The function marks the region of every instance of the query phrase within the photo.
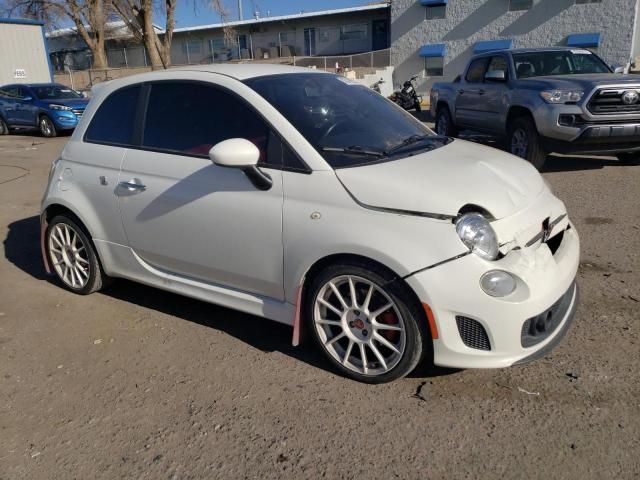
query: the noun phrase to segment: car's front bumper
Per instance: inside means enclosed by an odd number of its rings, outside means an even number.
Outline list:
[[[438,338],[433,340],[435,365],[457,368],[497,368],[525,362],[544,354],[557,343],[566,332],[575,313],[578,297],[575,281],[579,262],[579,238],[575,229],[567,226],[563,233],[562,241],[553,254],[547,243],[541,243],[536,247],[512,250],[502,259],[492,262],[485,261],[473,253],[463,257],[415,274],[406,279],[422,301],[430,306],[435,321]],[[523,327],[526,321],[547,313],[565,294],[567,300],[551,332],[533,346],[523,346]],[[488,296],[480,286],[480,278],[484,273],[495,269],[507,271],[519,279],[516,290],[508,296],[500,298]],[[484,329],[490,350],[485,350],[471,347],[463,340],[465,333],[461,330],[457,317],[474,320]]]
[[[74,129],[77,125],[79,121],[79,119],[77,115],[71,111],[64,111],[52,110],[47,114],[49,114],[57,129],[60,130]]]

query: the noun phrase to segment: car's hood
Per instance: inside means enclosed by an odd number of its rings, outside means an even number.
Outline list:
[[[90,99],[85,98],[81,98],[75,99],[45,99],[40,101],[45,104],[54,104],[67,106],[71,108],[78,109],[85,109]]]
[[[496,149],[461,140],[455,140],[441,148],[402,159],[357,167],[337,169],[336,174],[345,187],[357,201],[367,206],[439,215],[455,216],[463,206],[470,205],[482,207],[498,220],[522,209],[538,196],[544,187],[542,178],[534,167],[524,160]]]
[[[599,74],[585,74],[563,75],[534,77],[518,80],[525,85],[536,85],[542,88],[566,89],[579,88],[588,91],[598,86],[617,85],[640,85],[640,75],[627,75],[608,73],[601,73]]]

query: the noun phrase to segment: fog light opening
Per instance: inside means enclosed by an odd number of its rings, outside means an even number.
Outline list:
[[[481,287],[486,294],[495,297],[503,297],[512,293],[516,288],[516,280],[512,275],[507,272],[499,270],[493,270],[486,273],[481,277],[480,282]]]

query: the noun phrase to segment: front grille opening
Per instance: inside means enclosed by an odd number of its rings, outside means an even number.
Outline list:
[[[478,321],[464,316],[456,316],[456,321],[459,333],[462,340],[465,345],[471,348],[488,351],[491,350],[491,347],[489,339],[485,329]]]
[[[623,95],[628,91],[637,91],[637,87],[633,87],[628,89],[612,90],[600,90],[595,93],[589,102],[587,107],[593,114],[630,113],[640,112],[640,103],[636,102],[631,104],[626,104],[623,99]]]
[[[556,252],[559,248],[563,240],[565,230],[564,230],[559,233],[548,240],[547,241],[546,243],[550,250],[554,256]]]

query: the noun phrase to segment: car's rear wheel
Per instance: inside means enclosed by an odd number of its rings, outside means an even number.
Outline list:
[[[9,134],[9,128],[6,122],[1,118],[0,119],[0,135],[5,135]]]
[[[629,165],[636,165],[640,164],[640,152],[626,152],[622,153],[617,153],[617,157],[620,162]]]
[[[66,288],[78,294],[86,295],[101,289],[108,279],[104,273],[100,264],[94,247],[86,232],[72,216],[63,214],[53,218],[48,227],[46,234],[46,244],[50,263],[59,279]]]
[[[39,125],[40,133],[45,137],[57,137],[57,131],[55,126],[52,120],[46,115],[42,115],[39,120]]]
[[[458,131],[454,124],[450,113],[448,108],[444,107],[439,109],[436,115],[435,128],[437,134],[443,136],[454,137],[458,135]]]
[[[305,308],[308,327],[312,330],[315,341],[327,358],[340,372],[349,377],[367,383],[384,383],[403,377],[412,371],[418,363],[429,340],[427,331],[418,324],[421,320],[420,311],[408,294],[406,287],[397,281],[389,281],[389,276],[375,264],[335,265],[327,267],[313,279],[309,289]]]
[[[538,132],[532,119],[526,117],[516,118],[509,131],[508,144],[511,153],[528,161],[538,170],[542,169],[546,161],[547,153],[541,145]]]

